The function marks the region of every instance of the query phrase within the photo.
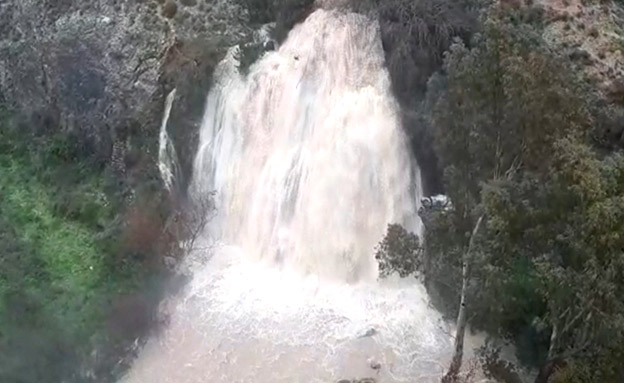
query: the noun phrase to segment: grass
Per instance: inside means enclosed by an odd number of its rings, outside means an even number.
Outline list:
[[[0,177],[3,181],[0,191],[0,213],[13,229],[19,242],[41,261],[42,270],[34,270],[26,272],[26,287],[34,293],[48,296],[46,303],[48,314],[63,322],[73,318],[72,322],[87,325],[93,318],[98,302],[93,298],[105,288],[101,275],[103,265],[103,255],[99,250],[94,238],[96,234],[83,224],[65,219],[56,212],[50,190],[31,173],[28,164],[0,155]],[[8,286],[2,290],[9,290],[18,286]]]
[[[0,354],[9,356],[0,360],[0,381],[60,381],[75,373],[78,362],[88,355],[95,345],[111,342],[107,324],[115,300],[145,288],[151,273],[140,263],[123,257],[123,247],[118,244],[122,206],[111,191],[111,180],[102,167],[77,152],[80,148],[66,135],[36,137],[20,131],[0,109]]]

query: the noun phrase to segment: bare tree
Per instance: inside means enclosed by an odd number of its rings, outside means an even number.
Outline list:
[[[474,246],[474,241],[482,223],[484,217],[482,214],[478,219],[473,229],[468,246],[463,255],[462,264],[462,285],[459,311],[457,321],[457,326],[454,344],[454,352],[448,372],[442,379],[442,383],[449,383],[456,382],[461,368],[463,357],[464,340],[467,321],[466,304],[467,306],[466,297],[469,283],[472,260],[472,254]]]
[[[208,224],[216,214],[214,199],[216,193],[214,192],[201,193],[187,200],[173,204],[174,210],[164,228],[164,233],[169,244],[168,253],[175,258],[179,258],[193,251],[203,249],[198,246],[198,241],[205,232]]]

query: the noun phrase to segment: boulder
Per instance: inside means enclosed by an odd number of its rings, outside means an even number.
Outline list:
[[[372,358],[368,360],[368,365],[369,365],[371,369],[378,371],[381,369],[382,365],[376,360]]]
[[[371,328],[366,331],[366,332],[359,336],[359,338],[370,337],[371,337],[377,334],[378,331],[374,328]]]

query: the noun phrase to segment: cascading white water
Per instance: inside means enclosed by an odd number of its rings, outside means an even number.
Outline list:
[[[419,174],[413,175],[406,144],[400,126],[397,106],[390,93],[389,77],[384,68],[384,57],[376,25],[362,16],[319,11],[292,33],[279,52],[267,54],[244,79],[237,73],[234,53],[223,62],[217,73],[217,87],[210,95],[200,138],[200,148],[195,166],[194,183],[196,194],[214,189],[217,193],[217,205],[222,213],[216,225],[224,242],[239,245],[248,255],[264,259],[274,259],[307,272],[340,279],[376,278],[376,265],[373,261],[372,250],[381,237],[388,223],[405,223],[413,230],[419,230],[415,202],[420,196]]]
[[[177,156],[174,145],[169,136],[167,130],[167,126],[176,93],[176,89],[173,89],[166,98],[164,112],[159,135],[159,170],[163,181],[167,190],[172,191],[176,177],[180,174],[179,166]]]
[[[127,382],[328,382],[344,378],[376,377],[380,382],[425,382],[438,380],[450,355],[450,334],[439,314],[429,307],[424,289],[413,280],[376,281],[377,269],[373,254],[375,245],[382,238],[387,224],[398,222],[419,233],[421,229],[416,210],[420,194],[420,175],[408,152],[384,62],[377,24],[361,15],[318,9],[303,23],[295,27],[280,50],[268,53],[243,76],[237,70],[236,50],[232,50],[218,67],[202,125],[191,190],[195,199],[215,189],[218,214],[207,233],[218,242],[212,249],[191,254],[186,265],[194,277],[178,301],[172,302],[170,324],[161,336],[147,344],[127,378]],[[382,366],[371,370],[371,359]]]

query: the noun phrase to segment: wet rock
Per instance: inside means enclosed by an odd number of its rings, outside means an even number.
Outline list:
[[[619,78],[613,80],[607,85],[606,90],[608,95],[610,99],[616,102],[621,102],[624,98],[624,79]]]
[[[590,53],[583,49],[579,48],[576,49],[575,49],[569,54],[569,58],[573,61],[577,61],[583,64],[584,65],[590,65],[593,61],[591,57]]]
[[[265,51],[272,51],[276,49],[276,45],[274,40],[269,40],[264,43],[264,47]]]
[[[359,338],[370,337],[371,337],[377,334],[377,330],[374,328],[370,328],[363,334],[359,336]]]
[[[172,0],[167,0],[164,4],[162,8],[162,12],[163,16],[170,19],[172,18],[176,15],[178,8],[176,2]]]
[[[371,369],[378,371],[382,368],[381,363],[372,358],[371,357],[368,361],[368,364]]]
[[[448,210],[453,207],[450,200],[447,196],[443,195],[433,195],[435,196],[425,197],[421,199],[421,203],[423,207],[428,209],[437,208]]]
[[[422,220],[425,225],[426,226],[430,224],[433,217],[435,217],[436,213],[443,213],[450,212],[453,208],[452,202],[447,196],[443,195],[434,195],[436,196],[426,197],[421,199],[421,205],[422,205],[419,209],[418,213]]]
[[[173,257],[169,256],[165,256],[163,259],[163,261],[166,267],[170,269],[174,269],[177,265],[177,260]]]

